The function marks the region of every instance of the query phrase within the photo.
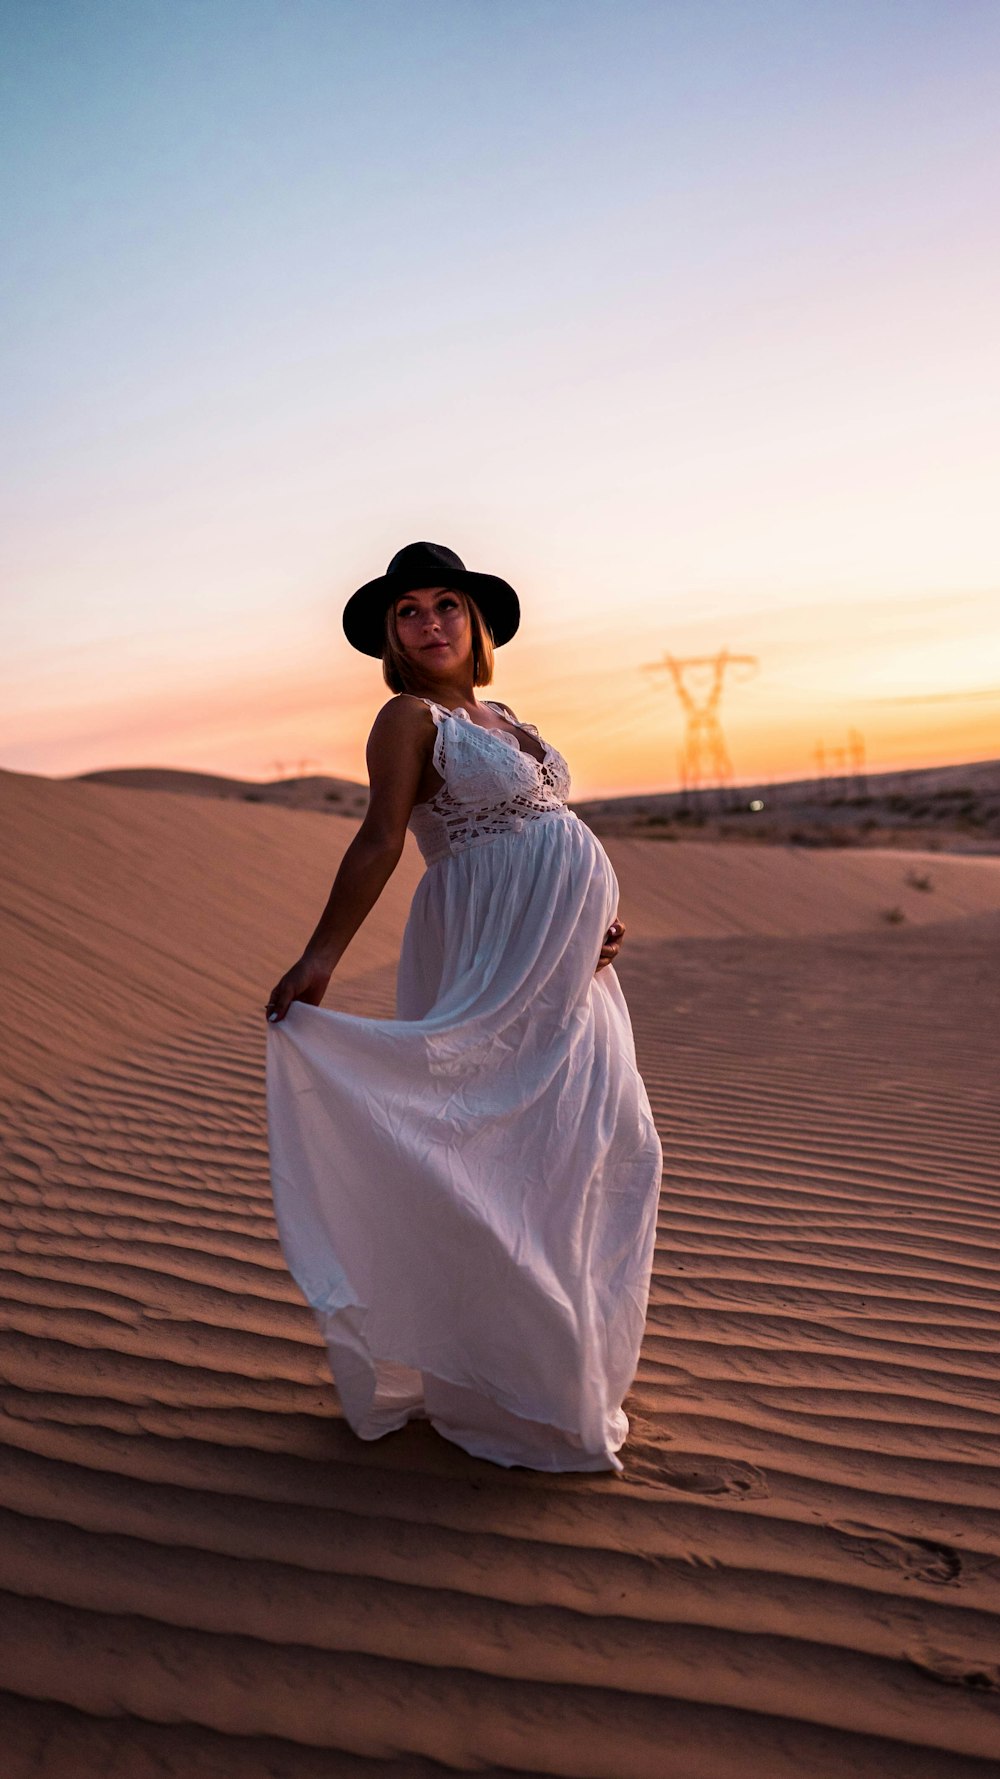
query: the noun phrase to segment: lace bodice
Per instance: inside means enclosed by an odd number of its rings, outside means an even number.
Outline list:
[[[541,762],[522,749],[515,735],[505,730],[487,730],[474,722],[463,708],[453,711],[427,698],[436,727],[433,763],[444,782],[431,799],[414,806],[409,823],[427,865],[470,846],[482,844],[508,833],[521,831],[524,822],[568,815],[566,803],[571,778],[565,759],[539,736],[535,725],[520,722],[516,726],[538,740],[545,753]],[[501,705],[486,701],[500,715],[509,720]]]

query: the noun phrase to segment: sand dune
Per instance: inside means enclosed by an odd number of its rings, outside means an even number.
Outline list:
[[[356,820],[166,791],[152,797],[137,789],[0,772],[0,840],[6,865],[0,917],[0,946],[19,960],[8,986],[7,1019],[0,1028],[0,1077],[31,1085],[85,1059],[112,1054],[150,1035],[187,1030],[193,1018],[221,1018],[263,1002],[274,978],[297,956],[318,916]],[[907,855],[897,851],[820,854],[791,847],[770,849],[618,839],[607,844],[619,875],[630,939],[874,931],[895,911],[912,925],[1000,908],[1000,859]],[[409,838],[401,866],[339,967],[338,983],[350,982],[394,960],[421,859]],[[51,1005],[60,1008],[57,1022],[35,1014]]]
[[[0,1073],[28,1085],[85,1059],[115,1055],[153,1035],[189,1030],[193,1020],[212,1022],[263,1003],[274,980],[299,954],[325,902],[337,865],[358,823],[341,818],[166,792],[152,797],[139,790],[2,772],[0,776],[0,843],[5,863],[0,920],[0,946],[19,961],[8,987],[7,1018],[0,1027]],[[421,860],[410,841],[403,862],[340,967],[340,979],[349,980],[393,959]]]
[[[261,992],[303,943],[353,826],[337,817],[6,774],[0,778],[7,869],[1,931],[9,1008],[0,1039],[8,1089],[4,1122],[0,1716],[11,1775],[279,1779],[464,1771],[600,1779],[988,1779],[1000,1754],[1000,1436],[995,963],[1000,927],[1000,861],[619,842],[612,847],[630,936],[620,969],[667,1158],[662,1229],[624,1477],[543,1477],[475,1462],[419,1424],[369,1447],[344,1428],[312,1319],[284,1268],[270,1212],[263,1110]],[[411,853],[331,986],[331,1005],[391,1012],[395,948],[419,862]]]
[[[88,782],[156,792],[169,792],[267,804],[290,808],[310,808],[360,818],[368,805],[368,786],[349,779],[314,774],[300,777],[283,777],[267,781],[245,780],[217,774],[163,767],[128,767],[100,769],[78,775],[67,782]]]
[[[826,853],[791,846],[745,847],[717,842],[660,843],[611,837],[605,843],[622,887],[629,934],[639,938],[724,937],[743,934],[783,936],[877,931],[886,924],[932,924],[1000,909],[1000,858],[910,854],[896,850],[862,850]]]

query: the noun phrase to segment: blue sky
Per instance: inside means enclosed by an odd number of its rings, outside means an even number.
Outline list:
[[[832,735],[864,697],[952,697],[951,717],[870,713],[885,763],[988,752],[1000,675],[996,615],[997,352],[1000,11],[994,5],[589,5],[587,0],[110,4],[3,5],[2,123],[5,664],[0,764],[45,772],[152,760],[264,774],[270,753],[290,746],[358,777],[365,731],[385,688],[338,632],[343,600],[411,537],[433,537],[520,586],[526,623],[498,664],[497,689],[576,744],[587,789],[630,788],[661,776],[665,706],[639,687],[649,649],[770,648],[744,721],[743,758],[792,772],[812,737],[793,714],[805,687]],[[846,609],[854,650],[828,648]],[[637,715],[623,740],[614,721],[624,696]],[[611,763],[587,737],[616,734]]]

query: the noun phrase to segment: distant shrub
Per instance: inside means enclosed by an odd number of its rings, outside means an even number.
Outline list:
[[[788,838],[790,844],[814,848],[845,847],[856,843],[854,835],[850,829],[830,827],[810,830],[801,828],[790,829]]]
[[[898,906],[896,906],[882,910],[881,915],[882,920],[889,924],[899,924],[905,921],[906,918],[904,910]]]
[[[923,892],[930,892],[933,888],[933,883],[929,874],[911,870],[907,875],[905,880],[908,886]]]

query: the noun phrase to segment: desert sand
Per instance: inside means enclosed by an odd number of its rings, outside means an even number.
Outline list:
[[[317,917],[354,819],[200,794],[2,774],[3,1153],[0,1723],[8,1779],[307,1779],[456,1772],[637,1779],[989,1779],[1000,1759],[1000,1305],[996,960],[1000,928],[1000,858],[610,839],[628,931],[619,969],[666,1155],[661,1233],[623,1476],[542,1476],[476,1462],[420,1424],[365,1446],[343,1424],[314,1321],[284,1267],[270,1209],[263,1088],[264,999]],[[398,872],[331,983],[328,1005],[391,1015],[397,945],[421,861],[410,844]]]

